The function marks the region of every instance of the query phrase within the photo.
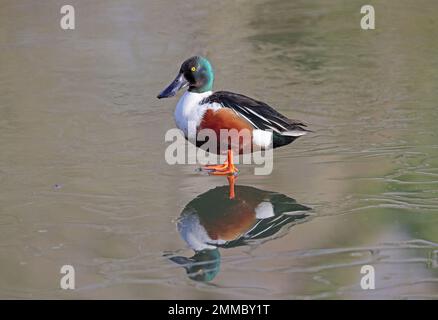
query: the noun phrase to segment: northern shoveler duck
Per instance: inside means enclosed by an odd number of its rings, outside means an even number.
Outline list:
[[[223,165],[211,165],[203,167],[208,173],[214,175],[227,176],[230,187],[230,198],[234,198],[234,183],[237,169],[233,163],[233,152],[241,154],[246,150],[253,151],[259,149],[276,148],[289,144],[299,137],[309,132],[303,122],[296,120],[292,120],[284,116],[265,103],[240,94],[224,91],[213,92],[214,72],[210,63],[205,57],[195,56],[186,60],[181,66],[177,76],[173,82],[156,97],[160,99],[175,96],[178,91],[184,88],[188,88],[177,104],[174,116],[178,128],[184,132],[185,138],[189,140],[189,123],[195,123],[197,132],[203,129],[212,129],[216,134],[218,146],[228,145],[226,149],[227,159]],[[222,129],[229,130],[235,129],[239,132],[245,129],[249,130],[251,135],[249,142],[240,140],[238,146],[230,146],[228,141],[218,141],[221,137],[220,133]],[[216,153],[220,153],[219,147]],[[247,149],[248,144],[252,144]]]
[[[170,260],[183,266],[191,279],[199,281],[211,281],[219,271],[220,263],[220,253],[218,248],[231,248],[246,245],[261,243],[268,239],[276,238],[282,234],[281,230],[287,231],[288,227],[310,220],[309,207],[299,204],[293,199],[283,194],[262,190],[248,186],[236,186],[236,196],[233,200],[229,199],[227,186],[221,186],[210,190],[200,195],[187,204],[178,220],[177,227],[181,237],[196,254],[189,258],[181,256],[167,255]]]

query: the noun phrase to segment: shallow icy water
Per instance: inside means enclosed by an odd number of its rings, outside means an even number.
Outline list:
[[[225,1],[220,4],[206,1],[70,1],[76,10],[76,31],[60,30],[60,1],[1,1],[0,8],[0,298],[256,298],[260,299],[331,298],[438,298],[438,42],[438,2],[397,0],[376,4],[376,30],[364,31],[359,28],[361,1]],[[196,175],[196,165],[169,166],[164,160],[166,130],[174,127],[173,112],[177,99],[157,100],[156,95],[174,77],[181,61],[197,53],[210,57],[216,72],[215,88],[239,92],[267,102],[285,115],[306,121],[315,132],[274,153],[274,172],[269,176],[253,176],[251,167],[243,167],[237,184],[281,195],[311,209],[308,217],[296,224],[290,223],[266,240],[220,249],[220,267],[211,282],[192,281],[181,266],[169,260],[169,256],[190,257],[194,254],[177,232],[177,221],[188,204],[216,187],[225,184],[225,179]],[[76,290],[64,291],[59,288],[60,268],[69,263],[76,269]],[[376,289],[365,291],[360,288],[361,266],[367,264],[376,267]]]

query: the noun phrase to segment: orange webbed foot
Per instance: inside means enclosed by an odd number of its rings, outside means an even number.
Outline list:
[[[209,173],[211,175],[222,176],[237,175],[238,171],[237,167],[233,164],[233,154],[231,150],[229,150],[227,156],[227,160],[221,165],[215,165],[205,166],[203,169]]]
[[[228,165],[227,160],[224,164],[218,165],[207,165],[202,167],[201,169],[202,171],[211,172],[218,171],[222,171],[226,169]]]
[[[207,172],[209,175],[220,176],[226,176],[229,184],[229,199],[235,199],[235,194],[234,187],[236,178],[239,171],[233,163],[233,154],[231,150],[228,150],[227,159],[222,165],[208,165],[201,167],[201,171]]]

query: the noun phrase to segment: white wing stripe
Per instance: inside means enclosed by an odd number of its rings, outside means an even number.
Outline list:
[[[277,122],[272,120],[270,120],[270,122],[276,125],[277,125],[287,131],[288,129],[284,126]]]
[[[265,121],[269,123],[269,120],[268,120],[264,117],[252,110],[248,108],[244,108],[247,110],[260,118]]]

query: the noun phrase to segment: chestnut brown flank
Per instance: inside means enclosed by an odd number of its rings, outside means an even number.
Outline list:
[[[235,129],[239,130],[246,129],[252,131],[253,128],[249,122],[242,118],[238,116],[235,112],[230,109],[224,109],[226,108],[215,111],[210,109],[206,111],[200,124],[200,129],[208,128],[214,130],[218,135],[221,129]]]
[[[228,130],[235,129],[240,132],[242,130],[246,129],[250,132],[252,137],[253,126],[247,121],[241,117],[240,117],[232,110],[227,108],[223,108],[216,111],[210,109],[206,111],[203,117],[199,126],[199,130],[204,129],[209,129],[213,130],[216,134],[218,141],[218,147],[219,149],[220,130],[222,129]],[[243,137],[239,137],[239,150],[234,150],[235,152],[242,153],[243,149]]]

